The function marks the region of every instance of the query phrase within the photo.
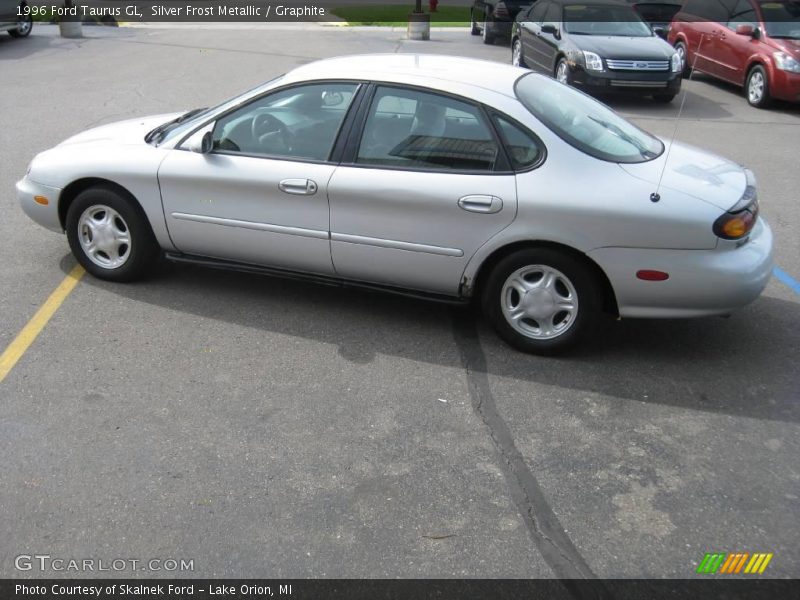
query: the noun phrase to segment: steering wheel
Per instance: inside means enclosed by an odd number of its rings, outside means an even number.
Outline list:
[[[254,141],[262,145],[274,143],[275,138],[279,138],[280,142],[285,150],[291,150],[292,135],[284,123],[270,113],[260,113],[254,117],[251,123],[251,133]]]

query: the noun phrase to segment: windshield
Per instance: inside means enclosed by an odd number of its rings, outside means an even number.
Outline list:
[[[601,160],[622,163],[638,163],[655,159],[665,150],[661,141],[624,119],[605,105],[577,90],[562,84],[551,78],[529,73],[520,78],[515,85],[515,92],[522,104],[540,121],[566,142],[585,153]]]
[[[563,16],[564,30],[570,34],[577,35],[640,37],[649,37],[653,35],[649,26],[643,22],[636,12],[631,8],[622,6],[590,4],[584,5],[576,4],[565,6]]]
[[[158,145],[175,137],[188,133],[202,120],[209,115],[221,113],[257,95],[283,78],[283,74],[274,78],[213,107],[191,111],[182,115],[176,119],[160,125],[146,135],[145,141]]]
[[[784,0],[780,1],[761,2],[761,9],[767,33],[770,37],[775,38],[800,39],[800,0]]]

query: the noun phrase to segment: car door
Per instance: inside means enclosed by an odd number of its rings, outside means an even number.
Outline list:
[[[718,67],[718,77],[740,85],[744,83],[745,69],[749,59],[757,50],[759,41],[751,35],[736,34],[736,28],[740,25],[748,25],[755,29],[760,23],[754,7],[749,0],[738,0],[731,16],[717,42],[717,47],[715,51],[715,57]]]
[[[334,274],[330,257],[327,185],[336,165],[329,159],[337,136],[359,85],[355,83],[319,82],[271,92],[229,112],[195,133],[199,137],[207,130],[212,132],[213,150],[206,154],[179,148],[172,151],[161,164],[158,175],[166,221],[173,244],[183,253],[322,274]]]
[[[18,0],[0,0],[0,25],[8,26],[8,24],[17,22],[18,18],[16,12],[19,5]]]
[[[359,128],[354,133],[348,154],[329,182],[328,192],[331,209],[331,253],[337,274],[347,278],[450,295],[458,295],[462,274],[469,259],[483,243],[512,222],[516,213],[517,199],[514,175],[508,168],[494,130],[481,107],[470,101],[417,88],[381,85],[374,88],[369,103],[364,105]]]
[[[544,71],[550,75],[554,75],[556,58],[564,31],[562,21],[562,9],[561,5],[554,3],[550,3],[545,12],[541,26],[535,40],[535,45],[537,53],[537,62],[543,65]],[[543,27],[548,25],[553,27],[556,33],[542,31]]]
[[[541,25],[546,10],[550,4],[545,0],[538,0],[528,11],[526,16],[520,23],[519,29],[520,33],[520,38],[526,63],[530,68],[550,74],[549,66],[542,62],[542,54],[540,50],[537,46],[538,42],[537,38],[541,33]]]

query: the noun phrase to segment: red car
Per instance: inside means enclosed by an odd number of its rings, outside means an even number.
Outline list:
[[[682,58],[685,76],[693,69],[744,87],[746,98],[751,105],[761,108],[766,107],[773,98],[800,103],[800,0],[686,0],[680,12],[675,15],[668,34],[668,40]]]

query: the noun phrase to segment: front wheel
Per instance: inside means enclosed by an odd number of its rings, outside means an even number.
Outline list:
[[[688,52],[684,43],[682,42],[677,42],[675,46],[675,51],[679,56],[681,61],[682,69],[682,77],[687,78],[691,75],[692,70],[689,64]]]
[[[520,39],[514,39],[512,46],[512,65],[519,67],[527,67],[526,63],[525,63],[522,44]]]
[[[32,30],[33,24],[32,16],[29,14],[24,16],[20,16],[18,20],[16,29],[12,29],[8,32],[12,37],[19,38],[23,38],[29,36]]]
[[[676,95],[672,93],[667,93],[663,94],[654,94],[653,99],[656,103],[665,104],[672,102]]]
[[[152,267],[159,255],[160,249],[145,216],[132,200],[113,188],[98,186],[83,191],[74,200],[67,211],[66,222],[66,231],[70,247],[78,262],[91,274],[101,279],[122,282],[141,278]]]
[[[556,80],[565,85],[572,85],[572,80],[570,71],[569,66],[565,58],[561,58],[558,62],[556,66],[555,72],[555,76]]]
[[[501,260],[489,275],[482,297],[483,311],[500,337],[512,346],[524,352],[544,355],[558,353],[577,343],[596,324],[600,311],[600,295],[596,280],[585,264],[578,259],[551,249],[543,248],[518,251]]]
[[[757,108],[767,108],[771,103],[771,99],[769,87],[768,77],[764,67],[757,65],[751,69],[748,75],[745,86],[746,96],[749,104]]]

